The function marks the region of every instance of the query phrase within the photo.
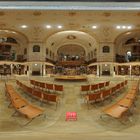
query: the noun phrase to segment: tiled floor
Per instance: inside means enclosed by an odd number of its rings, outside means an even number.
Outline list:
[[[57,110],[55,110],[55,105],[49,104],[43,104],[41,107],[45,110],[46,118],[42,117],[37,118],[27,126],[22,126],[27,120],[22,116],[16,115],[18,116],[10,117],[14,110],[15,109],[7,107],[9,102],[5,96],[4,91],[4,84],[5,80],[3,78],[0,82],[0,136],[0,140],[19,140],[28,139],[33,140],[48,139],[59,140],[59,139],[63,140],[67,140],[74,139],[72,140],[82,139],[80,140],[89,139],[102,139],[107,140],[118,139],[136,139],[140,138],[140,108],[139,97],[136,103],[137,107],[133,111],[134,115],[130,117],[130,121],[127,121],[125,125],[120,123],[120,122],[111,118],[107,117],[103,120],[100,119],[100,115],[102,114],[103,107],[104,108],[111,104],[123,96],[124,92],[129,89],[126,89],[120,94],[111,102],[107,100],[103,105],[99,104],[95,105],[91,105],[89,110],[83,99],[80,94],[80,85],[90,83],[97,83],[103,81],[111,80],[111,85],[115,85],[114,84],[125,79],[122,77],[104,77],[98,78],[89,75],[88,82],[61,82],[64,86],[64,90],[65,94],[60,103]],[[40,102],[33,99],[29,97],[18,88],[15,83],[15,78],[19,79],[24,83],[29,85],[29,78],[22,76],[17,76],[13,78],[9,78],[8,82],[14,85],[16,90],[31,102],[36,105],[40,106]],[[65,121],[65,116],[67,111],[73,111],[77,112],[78,117],[77,121]],[[40,81],[48,81],[54,83],[59,83],[52,78],[46,77],[31,77],[32,79],[36,79]],[[128,88],[130,88],[132,81],[129,81]]]

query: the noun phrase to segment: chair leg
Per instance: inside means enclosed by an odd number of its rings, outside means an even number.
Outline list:
[[[32,122],[34,118],[32,119],[23,125],[24,126],[25,126]]]
[[[10,108],[12,104],[11,102],[8,106],[8,108]]]
[[[13,117],[17,112],[16,110],[11,116]]]

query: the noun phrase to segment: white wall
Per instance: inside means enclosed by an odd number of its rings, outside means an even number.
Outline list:
[[[45,54],[44,50],[44,46],[42,42],[30,42],[29,44],[28,53],[29,61],[45,61],[45,59],[44,52]],[[33,52],[33,46],[35,45],[39,45],[40,47],[40,52]]]
[[[109,43],[104,42],[100,42],[99,45],[100,43],[99,48],[97,51],[97,61],[102,62],[102,61],[113,62],[114,60],[114,54],[115,56],[114,51],[114,43],[112,42],[107,42]],[[108,53],[103,53],[103,47],[105,46],[109,46],[110,48],[110,52]]]

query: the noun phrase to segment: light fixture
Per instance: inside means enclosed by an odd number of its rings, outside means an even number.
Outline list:
[[[58,25],[57,28],[61,29],[63,27],[60,25]]]
[[[21,28],[27,28],[27,25],[22,25]]]
[[[98,27],[95,25],[93,25],[92,28],[95,29]]]
[[[46,28],[49,29],[51,28],[51,25],[46,25]]]
[[[37,64],[34,65],[37,66]]]
[[[118,25],[117,24],[116,29],[131,29],[133,27],[131,25],[125,26],[127,25]]]
[[[131,29],[132,27],[133,26],[128,26],[127,29]]]
[[[118,25],[118,26],[115,27],[118,29],[120,29],[122,27]]]
[[[126,26],[122,26],[122,29],[126,29]]]

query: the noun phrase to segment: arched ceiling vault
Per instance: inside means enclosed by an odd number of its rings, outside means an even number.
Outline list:
[[[120,44],[124,44],[128,39],[135,38],[139,38],[140,40],[140,30],[133,30],[125,32],[124,32],[120,34],[116,37],[115,41],[114,41],[116,46]]]
[[[64,45],[69,44],[77,44],[82,46],[85,50],[85,51],[90,50],[91,50],[98,47],[98,44],[95,38],[88,34],[84,32],[71,30],[67,30],[69,31],[64,31],[58,32],[49,37],[46,41],[46,43],[47,47],[52,49],[53,50],[55,51],[53,52],[57,52],[58,48]]]
[[[19,44],[23,43],[21,44],[27,44],[28,42],[28,38],[23,34],[14,30],[4,29],[0,29],[0,38],[5,37],[11,37],[15,39],[18,43]]]

